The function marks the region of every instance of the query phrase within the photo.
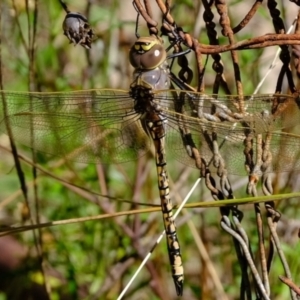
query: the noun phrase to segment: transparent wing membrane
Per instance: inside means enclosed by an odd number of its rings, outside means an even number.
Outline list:
[[[226,163],[227,171],[232,174],[245,175],[245,142],[251,145],[252,161],[257,161],[256,150],[258,146],[263,150],[267,149],[272,157],[270,172],[280,172],[300,169],[299,154],[300,136],[295,132],[299,132],[300,111],[293,97],[285,95],[261,95],[245,97],[241,99],[237,96],[217,96],[194,93],[187,91],[173,91],[155,91],[154,98],[166,120],[166,150],[168,155],[185,164],[195,167],[195,160],[189,155],[191,143],[195,146],[206,163],[213,166],[215,154],[221,154]],[[21,143],[30,147],[34,145],[37,150],[53,155],[63,156],[70,160],[89,163],[118,163],[133,160],[147,152],[151,146],[151,141],[145,132],[143,124],[143,115],[135,111],[135,103],[127,91],[115,90],[91,90],[78,92],[58,93],[25,93],[3,92],[8,109],[7,117],[15,139]],[[6,132],[4,118],[2,114],[0,126],[1,132]],[[240,107],[244,107],[244,112],[240,112]]]
[[[120,91],[102,90],[104,91],[86,91],[66,93],[4,93],[8,107],[8,118],[15,139],[24,145],[31,146],[31,139],[33,135],[34,147],[38,150],[53,155],[64,156],[71,160],[89,163],[117,163],[135,159],[138,155],[142,155],[149,147],[149,140],[143,130],[139,121],[140,116],[133,109],[133,99],[129,98],[128,93]],[[1,130],[5,130],[3,119],[0,125]]]

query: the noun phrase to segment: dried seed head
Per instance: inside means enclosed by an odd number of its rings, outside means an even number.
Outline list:
[[[94,34],[93,30],[88,23],[87,19],[82,15],[79,13],[68,12],[63,23],[63,27],[64,33],[70,41],[70,43],[74,43],[74,45],[75,45],[79,44],[88,49],[89,49],[91,48],[91,44],[93,40]]]

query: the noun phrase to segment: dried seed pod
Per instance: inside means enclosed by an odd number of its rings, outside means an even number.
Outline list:
[[[63,23],[63,27],[64,33],[70,41],[70,43],[74,43],[75,45],[79,44],[88,49],[92,48],[91,47],[91,44],[93,40],[94,34],[93,30],[88,23],[87,19],[84,16],[79,13],[68,12]]]

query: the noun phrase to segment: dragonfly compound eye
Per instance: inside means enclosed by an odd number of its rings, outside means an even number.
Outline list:
[[[64,33],[70,41],[70,43],[74,43],[75,45],[79,44],[86,48],[90,49],[92,41],[93,41],[94,33],[87,20],[84,16],[79,13],[68,12],[63,23],[63,27]]]
[[[139,38],[135,43],[131,49],[129,55],[130,62],[133,67],[137,69],[148,70],[154,69],[160,65],[165,61],[166,57],[166,52],[162,44],[156,38],[150,37],[144,38]]]

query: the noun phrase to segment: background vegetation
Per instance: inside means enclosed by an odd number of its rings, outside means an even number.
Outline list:
[[[66,224],[0,237],[0,299],[116,299],[124,286],[130,279],[144,257],[151,249],[163,228],[161,212],[131,215],[129,211],[143,207],[136,202],[146,205],[159,204],[156,173],[152,154],[124,164],[98,165],[65,162],[58,158],[38,153],[38,175],[36,180],[32,175],[31,150],[18,144],[29,194],[29,208],[24,201],[11,153],[7,136],[0,131],[0,224],[4,232],[10,226],[27,225],[38,218],[41,223],[124,212],[123,216],[80,222],[66,221]],[[91,50],[71,45],[63,34],[62,23],[66,14],[58,1],[37,1],[38,10],[34,46],[34,56],[30,58],[29,51],[34,29],[35,1],[5,0],[1,4],[2,73],[4,89],[8,90],[53,92],[106,87],[127,89],[130,83],[132,70],[128,61],[128,52],[135,39],[136,13],[130,1],[121,0],[67,1],[69,9],[86,15],[97,36]],[[218,208],[196,208],[185,210],[177,220],[185,271],[184,299],[238,299],[241,274],[231,237],[219,227],[220,215]],[[176,295],[171,276],[165,240],[153,252],[150,260],[134,282],[124,299],[175,299]],[[300,274],[298,230],[300,225],[297,219],[299,208],[298,199],[290,198],[277,203],[277,209],[283,214],[278,226],[278,233],[295,282],[300,282]],[[245,94],[251,94],[272,62],[278,47],[240,51],[239,56]],[[202,17],[203,9],[200,1],[187,1],[173,1],[172,14],[177,24],[204,44],[208,44],[208,37]],[[191,169],[169,157],[169,168],[172,196],[175,203],[180,203],[199,175],[197,170]],[[237,35],[237,41],[273,32],[272,22],[264,2],[255,17],[243,31]],[[270,277],[272,299],[289,299],[289,290],[277,277],[284,274],[279,258],[275,256]],[[254,207],[249,204],[241,207],[244,214],[243,227],[248,234],[254,255],[258,260],[258,246]],[[273,179],[276,193],[288,193],[299,189],[297,174],[290,173]],[[238,23],[252,4],[248,1],[229,1],[229,16],[233,23]],[[278,6],[288,27],[293,23],[298,7],[293,3],[284,1]],[[232,64],[230,54],[225,52],[222,57],[228,85],[235,94]],[[246,196],[245,189],[248,178],[231,176],[236,198]],[[192,196],[191,202],[212,200],[210,193],[202,182]],[[259,92],[273,93],[279,69],[274,68],[271,75]],[[211,69],[212,60],[208,60],[205,82],[206,91],[211,92],[215,73]],[[161,17],[155,1],[151,1],[155,18],[160,23]],[[145,24],[140,17],[139,34],[148,35]],[[193,53],[188,55],[191,68],[196,71]],[[269,239],[269,234],[266,230],[264,238]],[[221,37],[220,42],[228,43]],[[216,27],[220,36],[220,27]]]

